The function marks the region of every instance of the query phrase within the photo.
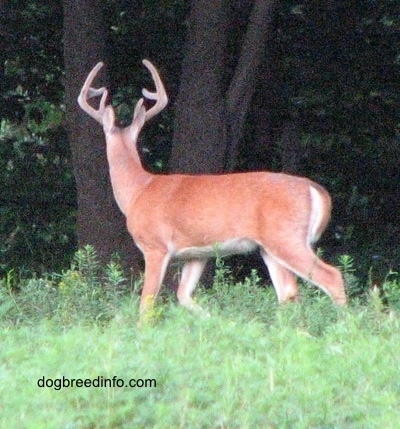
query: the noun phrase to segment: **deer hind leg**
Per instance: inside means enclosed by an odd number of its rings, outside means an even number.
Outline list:
[[[278,255],[277,253],[272,257],[285,267],[305,280],[312,283],[328,294],[335,303],[342,305],[346,304],[346,298],[343,280],[342,276],[339,270],[321,260],[308,245],[294,245],[281,249]]]
[[[290,301],[297,301],[299,297],[298,287],[295,275],[289,270],[284,266],[277,261],[274,257],[267,253],[263,250],[261,250],[261,255],[264,261],[268,268],[269,273],[278,298],[279,303]]]
[[[170,259],[170,255],[169,254],[157,251],[144,253],[145,265],[145,272],[144,283],[141,296],[140,307],[140,318],[142,319],[145,315],[150,313],[154,305],[154,301],[158,294],[165,274],[166,269]]]
[[[192,294],[194,291],[207,262],[207,259],[196,259],[185,262],[182,271],[181,279],[178,287],[177,294],[178,299],[181,305],[191,310],[198,311],[202,311],[201,307],[193,301]]]

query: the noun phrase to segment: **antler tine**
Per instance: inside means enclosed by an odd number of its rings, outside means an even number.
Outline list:
[[[156,88],[156,92],[151,92],[144,88],[143,87],[142,93],[147,99],[156,101],[155,105],[146,112],[146,121],[147,121],[164,109],[168,102],[168,97],[165,90],[164,86],[158,72],[155,66],[148,60],[144,59],[143,63],[150,72],[154,82]]]
[[[137,103],[134,109],[133,121],[136,118],[143,105],[144,101],[144,99],[142,98],[140,98]]]
[[[90,116],[94,119],[101,124],[103,123],[102,117],[106,106],[105,105],[108,93],[107,89],[104,87],[96,89],[91,87],[92,83],[96,76],[99,70],[103,67],[104,63],[99,61],[91,71],[85,81],[78,98],[78,103],[81,108]],[[88,103],[88,99],[99,96],[101,95],[101,101],[100,99],[99,109],[95,109]]]

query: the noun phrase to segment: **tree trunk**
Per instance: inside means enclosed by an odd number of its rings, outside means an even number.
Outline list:
[[[306,149],[301,144],[301,136],[296,122],[292,120],[288,120],[284,125],[281,135],[277,142],[277,150],[280,157],[282,168],[283,171],[289,174],[299,174],[299,165]]]
[[[174,172],[195,173],[209,173],[227,171],[233,171],[237,161],[239,143],[243,136],[246,117],[260,75],[260,65],[265,58],[266,49],[272,33],[272,22],[277,0],[255,0],[251,11],[241,47],[231,81],[226,85],[225,79],[231,74],[227,71],[228,37],[232,19],[227,2],[222,0],[193,0],[189,20],[189,30],[186,54],[182,66],[180,90],[176,102],[175,130],[169,169]],[[243,10],[248,7],[247,3],[240,6]]]
[[[65,98],[66,96],[67,123],[72,154],[77,191],[78,203],[77,231],[79,247],[89,244],[94,246],[102,263],[108,263],[112,255],[118,252],[124,265],[130,266],[136,271],[139,267],[140,253],[134,246],[133,242],[126,231],[125,220],[115,204],[110,183],[106,156],[105,143],[102,127],[80,109],[77,103],[77,97],[87,75],[94,65],[99,61],[104,59],[105,49],[105,34],[102,16],[103,1],[99,0],[63,0],[64,18]]]
[[[176,112],[172,150],[169,167],[172,172],[193,173],[215,173],[223,171],[227,140],[226,129],[225,106],[224,92],[222,86],[222,76],[224,72],[227,40],[228,19],[226,0],[197,0],[192,2],[189,20],[189,31],[186,52],[182,65],[180,88],[176,103]]]
[[[255,0],[249,20],[240,55],[234,75],[229,87],[226,99],[227,112],[228,148],[226,156],[225,167],[225,171],[233,171],[237,162],[239,142],[243,137],[245,121],[256,86],[257,81],[260,77],[260,64],[265,57],[266,47],[271,37],[271,28],[276,2],[275,0]]]

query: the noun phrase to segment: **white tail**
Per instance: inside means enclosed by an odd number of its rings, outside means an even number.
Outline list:
[[[84,111],[103,125],[106,139],[108,160],[114,196],[121,210],[127,218],[127,227],[135,242],[144,255],[145,263],[145,277],[141,300],[141,315],[151,306],[159,291],[168,264],[173,257],[185,260],[177,293],[180,304],[193,309],[200,308],[192,301],[192,294],[209,258],[215,256],[216,248],[222,256],[243,253],[259,249],[262,257],[268,268],[279,302],[298,299],[296,275],[316,285],[324,291],[338,304],[345,304],[346,298],[341,274],[337,269],[323,262],[313,251],[312,247],[326,227],[330,217],[331,199],[326,190],[319,185],[305,178],[270,172],[245,173],[214,175],[153,175],[143,168],[136,146],[139,133],[145,122],[162,110],[168,101],[162,82],[155,67],[149,61],[143,60],[145,65],[151,73],[156,87],[155,94],[143,89],[144,97],[157,102],[147,112],[141,99],[137,102],[132,124],[124,129],[115,126],[114,110],[110,105],[106,106],[107,89],[91,89],[91,84],[103,63],[98,63],[88,76],[78,99],[79,104]],[[88,98],[102,96],[98,111],[88,104]]]

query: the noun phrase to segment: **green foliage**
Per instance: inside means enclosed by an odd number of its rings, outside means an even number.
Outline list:
[[[20,280],[16,278],[15,271],[10,270],[0,284],[0,311],[2,320],[12,325],[19,325],[23,323],[34,324],[43,319],[51,320],[63,327],[86,323],[90,324],[108,321],[114,317],[120,299],[129,298],[131,292],[134,291],[133,299],[137,300],[136,290],[139,283],[131,285],[123,275],[122,268],[114,260],[104,269],[100,268],[94,248],[87,246],[76,253],[70,268],[59,274],[46,275],[46,277]]]
[[[12,268],[37,272],[58,269],[70,259],[76,245],[74,226],[76,209],[74,184],[66,136],[64,131],[55,120],[59,121],[59,113],[55,106],[45,105],[45,115],[42,121],[36,122],[31,115],[28,106],[23,122],[18,124],[5,120],[1,120],[0,133],[0,185],[1,190],[0,221],[0,274]]]
[[[346,289],[347,296],[351,299],[357,297],[362,297],[366,292],[369,286],[368,283],[363,284],[363,283],[357,276],[356,264],[353,257],[347,254],[338,256],[338,267],[342,273]]]
[[[256,286],[261,281],[255,272],[240,285],[225,281],[221,274],[214,293],[201,289],[202,304],[212,311],[211,317],[202,318],[173,303],[164,305],[163,315],[154,326],[137,328],[137,299],[132,299],[130,288],[118,294],[119,299],[105,298],[97,287],[100,282],[115,282],[126,286],[116,263],[105,272],[98,265],[92,248],[85,248],[77,254],[70,269],[61,275],[27,282],[17,278],[11,271],[0,284],[0,334],[2,338],[0,353],[1,384],[0,389],[0,426],[10,428],[30,427],[129,428],[211,427],[237,428],[381,427],[396,428],[400,417],[398,404],[400,400],[398,357],[400,350],[400,316],[396,309],[387,312],[379,295],[370,296],[364,306],[354,300],[347,308],[338,309],[323,297],[305,295],[305,301],[278,307],[272,291]],[[156,387],[137,388],[117,387],[38,387],[38,380],[45,376],[46,380],[111,378],[115,376],[126,381],[132,378],[156,379]],[[351,268],[351,260],[344,258],[346,268]],[[390,275],[393,285],[398,277]],[[12,311],[20,317],[9,318]],[[260,309],[269,315],[263,318]]]
[[[224,260],[222,259],[224,258],[219,255],[218,247],[216,250],[217,258],[216,256],[215,267],[215,271],[214,276],[213,283],[216,288],[218,288],[221,286],[225,286],[228,282],[232,284],[234,280],[232,275],[232,271],[229,265],[225,264]]]
[[[76,246],[75,229],[76,199],[68,141],[64,123],[63,89],[62,82],[62,7],[57,2],[11,1],[4,6],[4,13],[0,18],[0,25],[4,30],[1,57],[1,75],[0,135],[0,274],[13,269],[22,271],[27,270],[41,273],[47,270],[56,270],[68,265]]]
[[[400,311],[400,287],[399,274],[391,270],[386,277],[382,285],[382,299],[387,302],[389,308],[393,308]]]

